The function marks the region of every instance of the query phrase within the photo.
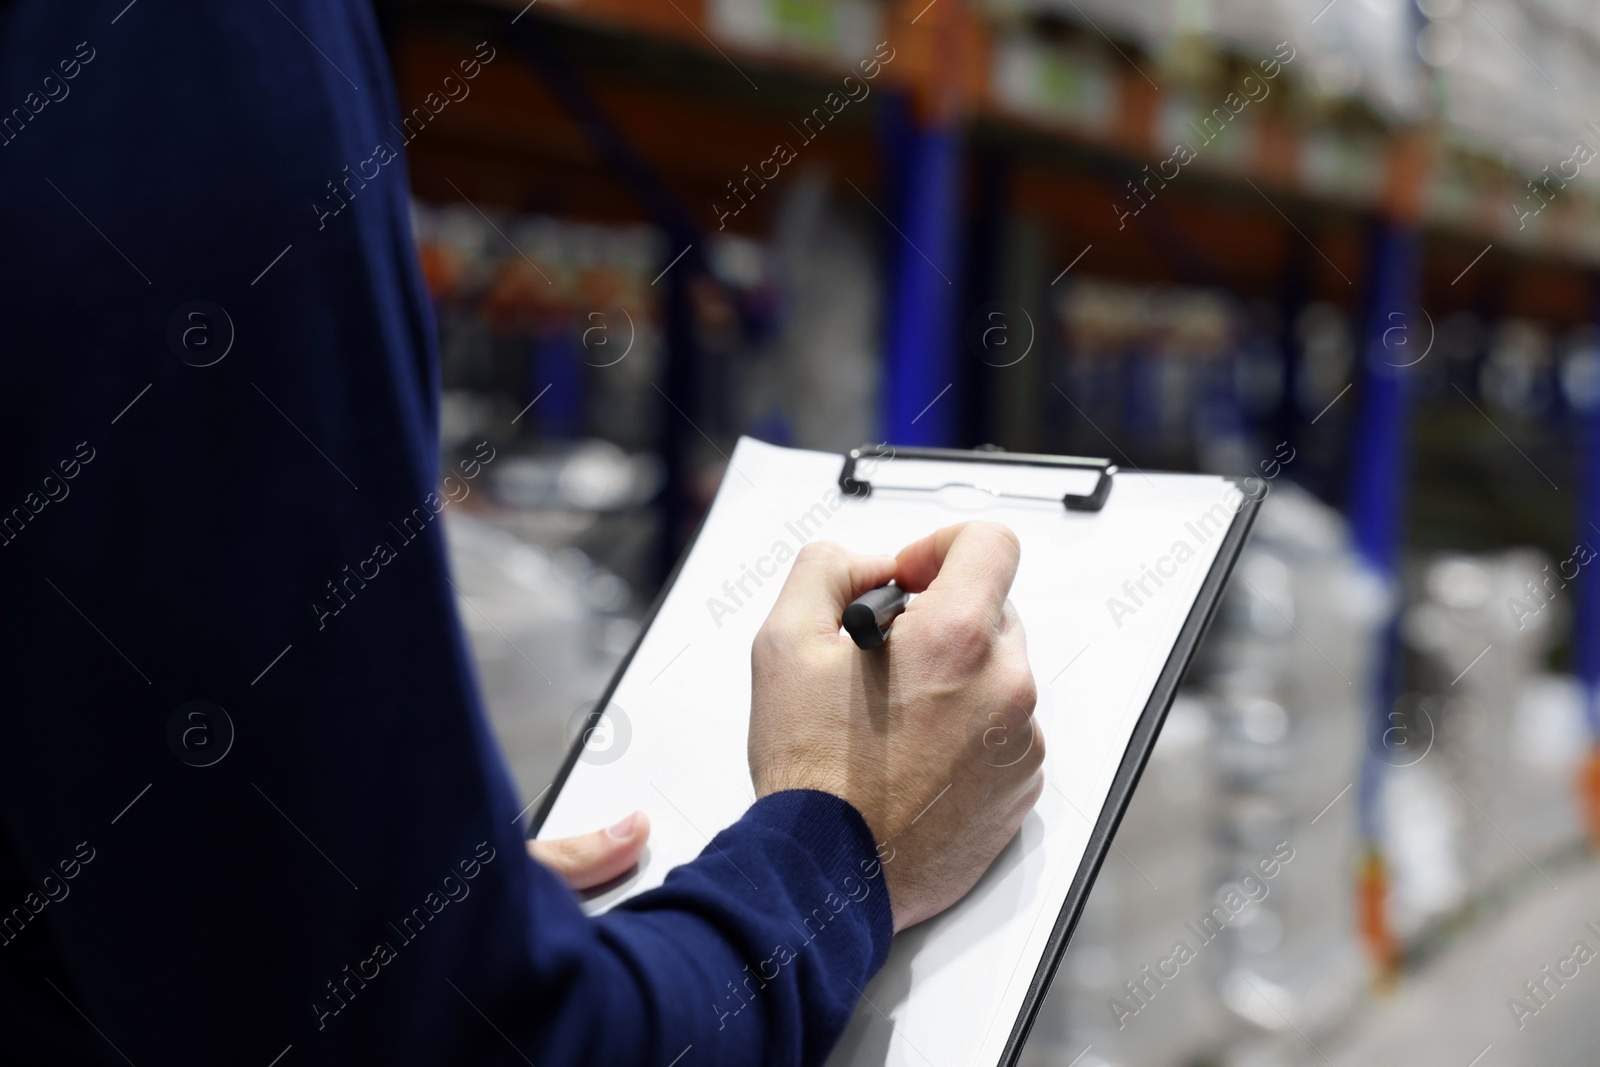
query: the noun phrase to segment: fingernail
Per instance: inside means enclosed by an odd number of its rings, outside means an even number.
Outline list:
[[[607,830],[607,834],[611,837],[618,840],[628,840],[633,834],[638,812],[630,814]]]

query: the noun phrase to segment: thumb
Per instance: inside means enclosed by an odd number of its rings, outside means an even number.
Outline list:
[[[629,815],[611,828],[576,837],[546,840],[532,840],[527,843],[530,855],[558,875],[574,890],[584,890],[612,881],[636,865],[649,836],[649,818],[641,811]]]

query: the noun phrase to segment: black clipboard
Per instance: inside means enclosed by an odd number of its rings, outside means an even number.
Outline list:
[[[1243,501],[1232,520],[1129,741],[1089,841],[996,1067],[1015,1067],[1131,799],[1183,679],[1214,616],[1265,496],[1252,497],[1241,478],[1228,478],[1243,493]],[[838,485],[847,496],[867,496],[874,485],[855,476],[860,461],[890,454],[896,458],[1082,469],[1098,471],[1097,483],[1089,494],[1065,496],[1062,506],[1075,511],[1100,511],[1112,490],[1119,469],[1109,459],[1012,453],[989,447],[972,450],[906,448],[866,445],[844,454]],[[703,517],[643,619],[637,636],[614,672],[526,829],[529,839],[537,835],[617,689],[698,540],[705,521]]]

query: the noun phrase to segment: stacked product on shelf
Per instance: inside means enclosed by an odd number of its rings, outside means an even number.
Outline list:
[[[1164,160],[1177,142],[1200,145],[1193,167],[1371,209],[1416,195],[1426,223],[1561,260],[1600,261],[1600,112],[1590,104],[1600,89],[1600,12],[1592,2],[1489,0],[1370,0],[1307,6],[1287,0],[1160,0],[1132,5],[1103,0],[988,0],[982,11],[990,25],[989,94],[1001,112],[1068,137]],[[1410,133],[1423,133],[1430,147],[1397,180],[1395,166]],[[1146,146],[1130,142],[1124,126],[1153,107]],[[1241,79],[1264,59],[1283,75],[1245,85]],[[1227,135],[1201,126],[1223,105]]]
[[[1448,122],[1462,138],[1471,140],[1533,174],[1566,155],[1574,139],[1594,141],[1586,125],[1597,117],[1590,103],[1600,88],[1600,23],[1593,2],[1561,3],[1502,0],[1424,0],[1421,6],[1428,20],[1420,45],[1422,56],[1438,73],[1440,105]]]
[[[472,416],[508,427],[514,417],[521,437],[564,441],[596,436],[631,450],[659,446],[666,419],[692,419],[691,437],[708,434],[707,465],[714,475],[735,433],[745,430],[779,442],[842,450],[867,440],[876,423],[882,289],[876,217],[826,171],[801,165],[779,195],[771,241],[763,244],[732,233],[708,234],[703,252],[710,274],[693,276],[688,297],[695,333],[695,394],[662,399],[666,379],[663,265],[673,258],[656,228],[642,225],[607,225],[511,213],[485,205],[413,206],[426,279],[437,309],[444,382],[466,424],[445,428],[475,433]]]
[[[1196,47],[1249,54],[1263,50],[1269,53],[1282,40],[1304,49],[1312,89],[1323,98],[1359,100],[1376,111],[1398,118],[1410,117],[1417,110],[1420,94],[1415,74],[1413,9],[1410,0],[1368,0],[1352,4],[1331,4],[1321,12],[1287,0],[1157,0],[1134,4],[1103,0],[992,0],[988,8],[1002,15],[1020,11],[1058,17],[1135,45],[1146,55],[1169,58]]]
[[[885,8],[872,0],[708,0],[705,17],[713,34],[739,46],[791,56],[853,64],[861,55],[870,54],[875,44],[884,39]]]
[[[1360,3],[1334,3],[1319,11],[1288,0],[1280,0],[1275,6],[1283,10],[1280,32],[1297,45],[1303,41],[1310,88],[1328,103],[1353,98],[1397,125],[1421,118],[1425,99],[1415,47],[1417,24],[1413,0],[1366,0]],[[1250,33],[1247,11],[1244,17],[1228,35]],[[1245,9],[1258,5],[1241,3],[1236,6]]]
[[[1301,311],[1289,332],[1297,355],[1292,385],[1285,379],[1279,311],[1266,302],[1242,300],[1220,289],[1177,286],[1140,286],[1086,278],[1056,291],[1054,308],[1061,349],[1045,404],[1059,413],[1058,430],[1048,447],[1065,453],[1098,454],[1112,446],[1140,457],[1136,463],[1176,469],[1207,469],[1227,474],[1277,472],[1287,457],[1295,479],[1318,486],[1346,461],[1339,448],[1348,410],[1328,407],[1349,385],[1354,350],[1349,315],[1331,304],[1313,302]],[[1280,409],[1293,413],[1295,443],[1268,433],[1280,417]],[[1321,414],[1315,434],[1304,428]]]
[[[661,370],[661,328],[657,294],[648,284],[660,268],[662,239],[653,227],[601,225],[510,213],[488,205],[455,204],[436,207],[416,202],[413,213],[424,273],[438,316],[443,384],[493,401],[492,419],[505,428],[536,398],[540,401],[513,428],[524,435],[568,439],[592,433],[634,449],[652,441],[660,404],[649,383]]]
[[[1128,143],[1119,125],[1144,107],[1123,97],[1147,98],[1156,111],[1144,152],[1167,159],[1179,143],[1194,149],[1198,169],[1299,185],[1317,197],[1375,205],[1383,193],[1387,143],[1394,130],[1427,115],[1426,81],[1416,55],[1417,18],[1409,0],[1333,4],[1316,13],[1284,0],[1226,0],[1127,4],[1098,0],[990,0],[984,11],[992,26],[991,95],[1004,112],[1100,142]],[[1278,156],[1288,144],[1296,145],[1285,159]]]
[[[1600,24],[1594,3],[1518,2],[1511,0],[1423,0],[1420,6],[1428,21],[1418,40],[1418,52],[1433,74],[1433,91],[1448,151],[1442,153],[1429,214],[1440,222],[1467,224],[1516,246],[1600,261],[1600,240],[1593,223],[1600,214],[1594,161],[1600,157],[1600,113],[1591,104],[1600,88]]]
[[[1389,770],[1387,812],[1393,838],[1395,915],[1398,933],[1410,935],[1467,901],[1495,895],[1511,880],[1538,882],[1538,863],[1577,841],[1582,834],[1572,788],[1585,746],[1581,693],[1573,679],[1546,673],[1542,665],[1550,644],[1566,627],[1570,598],[1578,591],[1562,574],[1576,577],[1574,560],[1557,562],[1524,548],[1490,556],[1446,555],[1424,564],[1404,625],[1405,641],[1425,658],[1436,696],[1399,711],[1419,715],[1418,743],[1433,745],[1430,757]],[[1414,824],[1423,808],[1446,820],[1435,836],[1444,847],[1424,837]]]
[[[881,323],[885,288],[878,242],[881,220],[845,185],[821,169],[801,165],[783,192],[775,217],[770,249],[770,270],[777,295],[772,340],[747,361],[742,379],[740,425],[751,427],[768,439],[801,447],[842,451],[873,439],[879,423]]]
[[[1194,467],[1193,447],[1204,431],[1236,433],[1239,397],[1235,375],[1233,343],[1242,325],[1243,307],[1233,298],[1218,290],[1175,287],[1143,287],[1085,279],[1056,296],[1065,359],[1059,387],[1068,422],[1076,425],[1084,440],[1054,442],[1060,450],[1092,453],[1106,449],[1106,437],[1144,456],[1159,456],[1165,466],[1181,468]],[[1090,413],[1095,427],[1088,427],[1074,410]]]

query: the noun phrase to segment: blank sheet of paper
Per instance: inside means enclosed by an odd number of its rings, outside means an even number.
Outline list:
[[[636,875],[587,906],[594,912],[660,884],[670,868],[695,858],[715,833],[736,820],[754,799],[746,758],[752,639],[770,611],[797,549],[810,540],[831,540],[857,552],[890,554],[939,527],[974,518],[1003,522],[1021,538],[1021,564],[1010,596],[1022,620],[1040,695],[1035,718],[1047,740],[1044,794],[1019,833],[969,895],[950,911],[897,937],[886,967],[869,986],[830,1065],[953,1067],[998,1063],[1132,735],[1235,513],[1239,492],[1221,477],[1121,472],[1102,512],[1070,512],[1060,504],[1062,473],[1044,468],[1007,470],[1003,492],[1038,492],[1055,500],[1020,500],[957,487],[934,493],[880,489],[865,499],[839,496],[840,455],[785,449],[742,438],[698,539],[615,690],[601,730],[562,786],[539,836],[556,837],[593,831],[638,808],[650,812],[653,828],[648,854]],[[895,460],[881,461],[869,480],[876,485],[931,484],[920,460],[915,481],[897,481]],[[951,463],[949,483],[979,482],[982,465]]]

